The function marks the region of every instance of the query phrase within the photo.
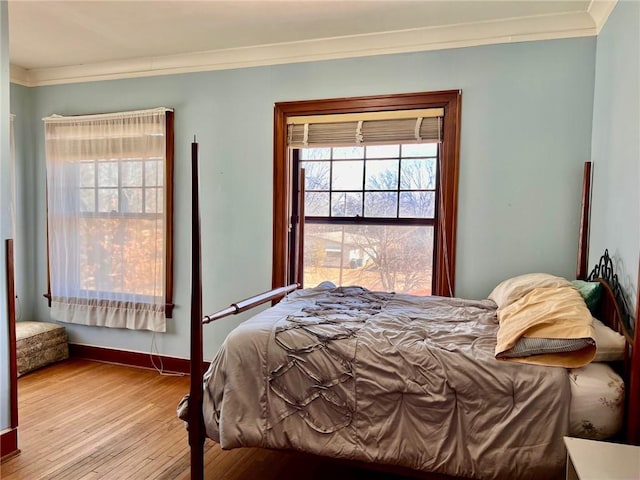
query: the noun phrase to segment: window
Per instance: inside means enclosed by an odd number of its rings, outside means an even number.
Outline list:
[[[438,143],[400,144],[352,147],[304,148],[294,153],[294,169],[297,163],[304,171],[304,224],[303,284],[311,287],[327,279],[337,284],[361,285],[371,289],[417,294],[431,294],[437,174]]]
[[[173,142],[173,112],[162,108],[150,110],[113,114],[67,117],[53,116],[45,119],[47,164],[49,291],[52,318],[67,322],[110,327],[165,331],[165,318],[172,316],[172,212]]]
[[[369,288],[419,294],[453,295],[455,263],[455,226],[459,133],[460,94],[456,91],[376,97],[281,103],[275,106],[274,225],[274,286],[297,281],[311,287],[323,280],[330,280],[337,284],[358,284]]]

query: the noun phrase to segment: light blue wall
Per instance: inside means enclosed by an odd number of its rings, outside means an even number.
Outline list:
[[[15,114],[14,123],[15,147],[15,172],[17,189],[16,196],[16,230],[13,234],[14,246],[16,305],[16,316],[18,321],[34,318],[35,304],[42,292],[38,292],[35,287],[36,272],[34,232],[36,225],[34,221],[37,206],[33,199],[35,194],[34,187],[36,176],[33,151],[34,147],[32,128],[33,118],[30,105],[32,89],[12,84],[10,98],[11,111]]]
[[[9,79],[8,18],[7,2],[0,1],[0,173],[0,222],[0,341],[0,432],[10,426],[10,414],[11,404],[10,400],[9,357],[8,329],[6,269],[5,239],[10,237],[11,224],[10,219],[10,177],[5,173],[9,171],[9,122],[10,108]]]
[[[614,260],[622,285],[630,300],[631,314],[635,308],[640,248],[640,22],[640,3],[636,1],[619,1],[597,39],[596,68],[592,143],[592,155],[594,166],[592,223],[589,256],[594,262],[607,247]]]
[[[29,90],[33,140],[34,195],[28,197],[26,210],[35,212],[32,249],[35,253],[34,315],[40,320],[48,320],[48,310],[41,294],[46,291],[45,200],[45,171],[42,117],[52,114],[79,114],[166,106],[176,108],[175,237],[175,315],[166,334],[157,336],[160,351],[166,355],[187,356],[190,282],[190,180],[189,155],[191,138],[197,133],[201,151],[204,311],[211,311],[270,287],[271,277],[273,104],[282,101],[456,89],[463,90],[456,282],[457,296],[482,299],[504,277],[535,270],[573,277],[575,269],[582,163],[590,158],[596,38],[562,40],[487,46],[481,47],[124,80],[33,88]],[[148,333],[68,326],[73,342],[148,352],[152,340]],[[239,319],[228,319],[206,328],[206,356],[210,356]]]

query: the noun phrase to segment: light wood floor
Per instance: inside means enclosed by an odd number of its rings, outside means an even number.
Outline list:
[[[172,377],[162,376],[153,371],[73,359],[31,373],[19,379],[19,418],[18,441],[21,454],[6,461],[0,466],[0,477],[4,480],[112,479],[116,480],[135,479],[189,480],[189,454],[186,432],[182,423],[176,416],[176,405],[189,388],[189,377]],[[205,475],[207,479],[226,480],[255,479],[263,480],[322,479],[340,480],[357,479],[395,480],[401,478],[342,465],[332,461],[302,454],[255,449],[221,450],[217,444],[208,440],[205,446]]]

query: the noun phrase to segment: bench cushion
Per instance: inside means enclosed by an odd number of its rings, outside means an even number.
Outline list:
[[[21,321],[16,323],[16,352],[18,376],[20,376],[36,369],[61,360],[67,359],[69,355],[68,350],[67,335],[64,327],[54,323],[30,321]]]

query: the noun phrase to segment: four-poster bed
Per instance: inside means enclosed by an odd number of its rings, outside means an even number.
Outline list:
[[[509,371],[506,389],[514,389],[518,376],[523,379],[512,393],[514,401],[501,411],[496,407],[495,415],[500,416],[513,410],[525,417],[544,411],[555,432],[540,432],[540,438],[554,437],[548,445],[534,445],[525,453],[535,460],[555,456],[550,473],[564,453],[561,434],[568,408],[561,398],[569,395],[564,369],[532,366],[498,361],[486,354],[491,335],[495,335],[495,304],[489,300],[479,301],[453,299],[454,306],[437,303],[446,299],[410,298],[355,288],[334,289],[327,287],[296,292],[286,301],[243,324],[228,337],[229,344],[250,338],[252,344],[278,345],[282,350],[249,352],[248,357],[238,357],[235,351],[246,352],[245,344],[222,349],[204,378],[214,386],[203,395],[202,325],[280,298],[297,289],[296,284],[278,288],[236,303],[211,315],[202,315],[202,295],[198,185],[197,145],[194,141],[192,148],[193,188],[193,246],[191,345],[191,388],[188,401],[188,421],[192,479],[204,478],[203,445],[207,435],[229,448],[243,446],[294,449],[363,462],[393,464],[394,450],[404,450],[405,440],[389,436],[389,430],[355,416],[359,414],[355,398],[384,423],[396,415],[401,423],[415,425],[416,418],[437,416],[419,427],[427,428],[425,438],[401,425],[392,425],[427,451],[433,435],[444,424],[453,432],[450,443],[448,431],[434,442],[455,444],[456,422],[471,422],[470,435],[474,429],[492,430],[492,409],[474,392],[464,392],[464,386],[478,387],[469,378],[480,375],[471,362],[459,360],[463,355],[450,355],[458,349],[457,337],[448,334],[449,324],[434,324],[437,328],[431,331],[423,322],[417,331],[412,320],[421,318],[423,307],[475,312],[473,318],[446,318],[458,325],[472,325],[474,338],[464,350],[467,359],[478,359],[480,370],[494,369],[489,375],[498,383],[504,380],[495,369]],[[607,326],[625,335],[624,360],[618,364],[626,385],[625,437],[628,441],[638,443],[639,356],[637,328],[632,334],[630,319],[623,300],[607,254],[587,279],[601,283],[603,291],[596,315]],[[415,384],[417,376],[407,375],[398,379],[391,359],[396,353],[394,336],[419,346],[420,356],[434,356],[436,365],[449,358],[458,376],[448,373],[436,395],[431,391],[428,404],[433,405],[434,396],[442,394],[436,410],[422,411],[420,400],[413,404],[416,391],[397,386],[397,382]],[[469,449],[468,458],[460,458],[460,448],[440,446],[435,462],[460,462],[460,468],[445,468],[425,457],[421,451],[409,451],[411,458],[397,464],[419,470],[428,478],[462,478],[467,474],[476,478],[476,463],[481,473],[490,465],[513,461],[514,457],[492,457],[490,453],[522,446],[501,438],[501,434],[482,438],[479,442],[497,443],[498,448]],[[590,166],[585,166],[585,185],[577,277],[585,279]],[[225,402],[227,377],[238,377],[238,373],[220,366],[241,360],[244,370],[263,372],[249,381],[229,379],[229,390],[243,393],[251,399],[245,402],[241,394]],[[379,377],[387,377],[389,389],[400,388],[391,401],[378,391],[367,392],[361,386],[378,382]],[[320,352],[327,353],[317,361],[334,373],[325,375],[304,365]],[[526,462],[499,473],[501,478],[507,475],[525,477],[530,466]],[[530,425],[504,429],[500,425],[496,432],[510,431],[513,437],[527,436]],[[408,406],[402,413],[378,407],[395,402]],[[375,357],[376,351],[386,343],[395,345],[385,356]],[[232,420],[233,413],[250,418],[246,426]],[[421,357],[413,357],[407,361],[418,369],[423,366]],[[467,413],[446,414],[450,403]],[[404,318],[410,333],[394,329]],[[436,351],[421,348],[423,343],[436,342]],[[309,382],[304,393],[296,392],[297,386]],[[317,398],[323,398],[320,407],[310,407]],[[538,384],[545,388],[528,390],[528,384]],[[419,414],[407,417],[405,411],[420,410]],[[251,364],[252,354],[264,363]],[[371,359],[366,359],[366,349],[372,350]],[[421,372],[421,379],[430,378],[428,372]],[[314,443],[327,443],[317,451]],[[488,455],[487,459],[477,458],[478,452]],[[433,364],[424,364],[425,370],[434,369]],[[446,333],[438,339],[437,329]],[[229,423],[221,424],[223,414]]]

